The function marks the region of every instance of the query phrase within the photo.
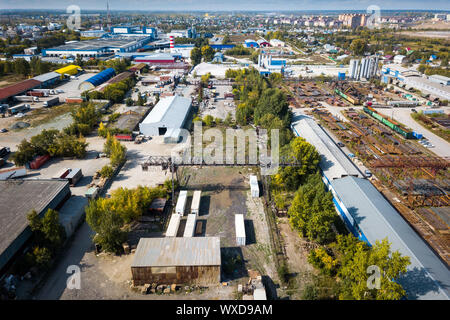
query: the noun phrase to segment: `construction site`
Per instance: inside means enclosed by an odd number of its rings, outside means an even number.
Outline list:
[[[450,245],[450,175],[449,171],[450,163],[448,158],[438,157],[418,142],[421,137],[403,125],[387,117],[380,114],[372,108],[366,107],[362,110],[357,110],[353,108],[346,108],[341,111],[345,118],[341,119],[323,109],[313,109],[311,113],[323,126],[327,128],[346,145],[353,154],[347,155],[356,163],[363,163],[374,175],[372,182],[376,187],[442,258],[448,265],[450,261],[449,249]]]

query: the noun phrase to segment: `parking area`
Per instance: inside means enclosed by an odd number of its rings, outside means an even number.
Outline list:
[[[209,99],[205,99],[205,103],[200,104],[200,112],[202,117],[209,115],[215,118],[225,119],[230,112],[233,118],[235,118],[236,106],[232,98],[225,98],[224,94],[232,91],[232,87],[225,85],[218,85],[210,89],[204,89],[205,97],[209,97]]]

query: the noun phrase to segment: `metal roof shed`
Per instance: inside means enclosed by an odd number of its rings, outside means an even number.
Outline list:
[[[187,192],[186,190],[182,190],[179,194],[176,206],[176,213],[180,215],[181,216],[185,215],[184,214],[185,209],[187,200]]]
[[[191,213],[194,214],[199,214],[200,205],[201,195],[201,191],[199,190],[195,190],[193,194],[193,198],[191,208]]]
[[[193,237],[196,223],[196,219],[197,215],[195,214],[189,214],[187,220],[185,228],[183,237]]]
[[[177,235],[178,230],[181,218],[181,216],[177,214],[172,214],[171,218],[170,219],[168,227],[166,231],[166,237],[176,237]]]
[[[390,243],[392,252],[398,250],[402,255],[410,257],[411,263],[407,268],[407,272],[399,281],[405,290],[408,299],[432,300],[448,300],[450,296],[450,270],[429,247],[422,238],[418,235],[374,186],[368,180],[352,177],[346,177],[331,181],[332,190],[339,212],[351,215],[355,221],[353,226],[349,226],[353,233],[373,245],[375,241],[387,238]]]
[[[250,183],[251,193],[252,197],[259,197],[260,193],[259,188],[257,177],[254,175],[250,175]]]
[[[245,246],[246,242],[245,224],[244,219],[244,215],[242,214],[236,214],[235,217],[236,240],[236,244],[239,246]]]

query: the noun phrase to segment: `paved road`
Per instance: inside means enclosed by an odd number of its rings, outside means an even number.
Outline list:
[[[436,147],[429,149],[437,155],[443,157],[450,157],[450,144],[446,141],[440,137],[436,135],[424,127],[414,120],[411,116],[411,110],[408,108],[401,108],[389,109],[381,108],[377,108],[376,107],[377,111],[390,117],[393,115],[394,120],[396,120],[412,129],[417,132],[422,134]],[[427,109],[426,107],[419,107],[415,108],[418,111]]]

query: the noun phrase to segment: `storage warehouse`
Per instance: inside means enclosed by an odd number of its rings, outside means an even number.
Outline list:
[[[106,56],[117,52],[130,52],[135,51],[151,41],[152,37],[151,36],[145,37],[129,37],[115,36],[111,38],[105,38],[80,41],[72,41],[60,46],[42,50],[43,57],[62,57],[67,56],[96,57]]]
[[[197,215],[195,214],[189,214],[186,223],[184,232],[183,237],[193,237],[194,235],[195,227],[196,223],[196,219]]]
[[[199,214],[201,195],[201,191],[199,190],[195,190],[193,194],[193,198],[191,208],[191,214],[195,214],[197,215]]]
[[[175,63],[175,58],[172,54],[164,53],[156,53],[156,54],[144,56],[145,57],[138,57],[133,60],[137,63],[143,63],[151,65],[154,64],[171,64]]]
[[[34,209],[42,217],[49,208],[56,209],[60,207],[65,200],[69,198],[71,194],[68,181],[54,180],[48,180],[16,180],[0,181],[0,271],[6,266],[18,252],[22,252],[24,246],[31,235],[31,231],[28,225],[27,214]]]
[[[70,65],[53,71],[61,75],[61,77],[66,76],[76,75],[83,69],[79,66],[75,65]]]
[[[220,282],[221,264],[220,237],[191,237],[183,238],[179,238],[141,238],[137,247],[133,261],[131,265],[132,278],[135,285],[141,285],[154,283],[163,284],[190,284],[205,285],[216,284]]]
[[[236,245],[239,246],[245,246],[246,244],[246,239],[245,226],[244,215],[242,214],[236,214],[235,217],[235,221],[236,241]]]
[[[179,194],[176,206],[176,213],[180,215],[181,216],[185,215],[184,214],[185,209],[187,200],[187,192],[186,190],[182,190]]]
[[[298,113],[294,115],[291,127],[296,135],[304,138],[308,142],[315,146],[321,157],[319,165],[325,179],[329,182],[335,179],[347,176],[363,177],[362,173],[359,171],[353,163],[342,151],[321,127],[317,124],[315,120],[305,115]]]
[[[108,68],[95,75],[91,77],[79,84],[79,90],[84,91],[93,89],[98,86],[104,83],[110,79],[115,76],[115,70],[112,68]]]
[[[8,100],[12,100],[13,97],[17,95],[22,95],[26,93],[28,91],[33,89],[38,88],[41,86],[41,82],[34,79],[28,79],[6,87],[2,88],[0,88],[0,103],[7,102]]]
[[[191,99],[190,99],[175,95],[176,96],[166,97],[161,99],[139,126],[141,133],[147,136],[152,136],[165,135],[168,129],[178,129],[183,127],[191,109]]]
[[[399,281],[405,290],[408,299],[432,300],[448,300],[450,296],[450,272],[448,268],[401,216],[374,186],[367,180],[354,177],[346,177],[331,181],[330,189],[334,196],[333,200],[340,214],[351,232],[360,239],[373,246],[377,240],[382,241],[386,236],[391,245],[392,252],[398,250],[402,255],[410,257],[411,264],[407,267],[407,272]]]
[[[56,84],[60,81],[61,77],[61,76],[59,73],[55,72],[50,72],[31,78],[33,79],[41,82],[40,88],[47,88],[52,86]]]

